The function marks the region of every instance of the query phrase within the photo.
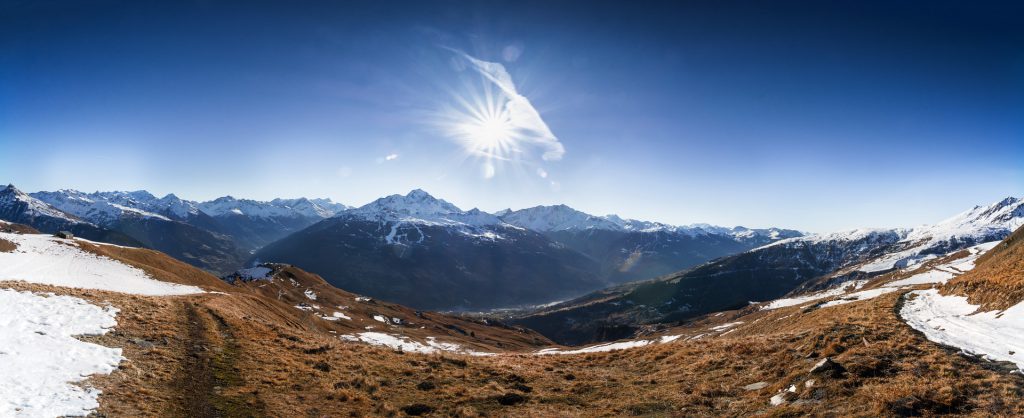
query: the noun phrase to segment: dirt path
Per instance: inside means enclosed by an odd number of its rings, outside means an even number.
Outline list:
[[[236,364],[240,354],[240,350],[229,323],[212,309],[189,302],[182,303],[188,326],[188,340],[186,344],[187,355],[185,361],[184,373],[179,378],[179,386],[183,393],[185,415],[191,417],[252,417],[264,415],[262,405],[251,392],[246,394],[241,391],[244,381]]]

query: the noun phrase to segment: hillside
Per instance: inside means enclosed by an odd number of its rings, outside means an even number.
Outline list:
[[[625,219],[614,215],[594,216],[563,205],[535,207],[502,213],[500,219],[510,224],[539,232],[554,241],[587,256],[597,264],[601,277],[608,282],[614,284],[657,277],[692,267],[717,258],[738,253],[787,238],[801,236],[801,232],[774,228],[762,229],[750,229],[742,227],[727,228],[708,225],[674,226],[660,223]]]
[[[943,289],[944,293],[967,296],[969,302],[976,305],[980,305],[984,310],[1005,310],[1024,301],[1024,251],[1024,226],[978,259],[976,267],[968,273],[960,276],[948,283]]]
[[[952,271],[966,271],[992,245],[960,251],[913,268],[887,273],[827,294],[795,295],[791,298],[703,316],[680,326],[651,330],[638,339],[582,348],[560,348],[525,330],[411,309],[335,289],[316,276],[288,265],[266,265],[243,270],[222,280],[157,252],[34,235],[2,233],[19,247],[7,256],[19,260],[38,252],[28,242],[50,243],[45,248],[75,248],[107,259],[81,258],[80,264],[54,267],[64,271],[101,272],[92,283],[69,283],[42,270],[24,271],[8,260],[0,276],[25,280],[0,282],[0,297],[51,292],[86,301],[88,305],[116,307],[116,321],[98,335],[79,338],[80,345],[121,348],[110,367],[100,369],[85,384],[102,391],[95,405],[77,405],[107,416],[334,416],[351,414],[369,416],[693,416],[698,415],[799,416],[1018,415],[1024,412],[1024,380],[1004,365],[962,355],[927,340],[896,316],[905,292],[953,277]],[[207,291],[133,294],[169,282]],[[1001,261],[1008,250],[987,255],[978,266]],[[30,312],[20,309],[11,319]]]
[[[252,261],[289,263],[318,274],[337,287],[423,309],[482,309],[522,304],[544,303],[554,299],[574,296],[600,288],[606,284],[596,273],[596,267],[587,257],[558,245],[539,233],[505,224],[495,217],[478,210],[465,211],[417,189],[405,195],[389,196],[321,222],[261,249],[253,257]]]
[[[775,299],[790,293],[804,293],[832,288],[856,280],[867,280],[879,275],[924,265],[946,255],[980,244],[1002,240],[1024,223],[1024,199],[1008,198],[989,205],[975,207],[938,223],[911,229],[862,229],[786,239],[746,252],[718,259],[702,265],[652,280],[615,287],[526,314],[516,314],[514,322],[538,331],[559,343],[576,344],[627,337],[654,324],[676,323],[721,310],[738,309],[752,302]]]

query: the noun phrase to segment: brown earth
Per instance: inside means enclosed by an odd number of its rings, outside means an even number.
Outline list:
[[[98,414],[105,416],[179,416],[183,417],[246,416],[488,416],[492,417],[697,416],[1024,416],[1024,378],[1005,364],[982,361],[930,342],[902,322],[897,315],[905,290],[830,308],[813,303],[762,312],[756,307],[706,316],[686,325],[647,336],[682,335],[674,342],[611,352],[570,355],[534,355],[535,335],[525,331],[430,312],[423,317],[403,307],[372,300],[357,302],[352,294],[324,286],[320,278],[287,266],[275,266],[274,280],[226,285],[225,292],[173,297],[148,297],[2,281],[0,287],[67,294],[120,308],[117,328],[106,336],[82,338],[106,346],[123,347],[127,359],[114,374],[93,377],[88,383],[102,390]],[[480,357],[452,353],[418,354],[344,341],[337,336],[366,328],[418,338],[430,335],[475,349],[505,352],[496,356]],[[149,260],[143,252],[107,250],[109,255],[172,274],[179,268],[158,253]],[[354,320],[326,321],[316,315],[327,315],[336,308]],[[826,356],[840,366],[823,372],[810,372]],[[784,393],[785,405],[770,406],[769,399],[792,385],[795,391]],[[207,285],[208,276],[175,278],[178,283]],[[378,315],[402,320],[387,325],[372,318]],[[714,326],[741,321],[731,329],[711,330]],[[304,311],[294,307],[302,303],[322,308]],[[303,294],[307,288],[317,293],[315,302]],[[866,286],[893,279],[891,274]],[[743,388],[763,381],[763,387]]]
[[[1021,227],[1001,243],[978,259],[974,269],[952,280],[943,287],[943,292],[947,294],[955,294],[967,296],[970,303],[982,306],[982,310],[1004,310],[1024,300],[1024,227]]]
[[[17,245],[13,242],[2,239],[0,239],[0,252],[10,252],[14,251],[17,247]]]

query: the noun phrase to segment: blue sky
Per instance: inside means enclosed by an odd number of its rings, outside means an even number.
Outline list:
[[[563,203],[588,212],[683,224],[702,222],[725,225],[779,226],[820,232],[862,226],[907,226],[937,221],[972,206],[1024,194],[1024,30],[1018,23],[1023,7],[1002,3],[890,2],[670,2],[326,2],[297,7],[281,2],[133,2],[128,1],[0,2],[0,179],[30,191],[69,188],[85,190],[142,189],[200,200],[228,194],[259,199],[304,196],[330,198],[356,206],[380,196],[421,188],[463,207],[491,210]],[[461,54],[506,69],[518,96],[536,112],[549,131],[501,141],[505,154],[483,153],[474,122],[456,100],[508,94]],[[565,151],[559,158],[544,158],[554,142]]]

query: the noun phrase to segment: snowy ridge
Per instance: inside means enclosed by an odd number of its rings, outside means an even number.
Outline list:
[[[403,196],[397,194],[378,199],[361,207],[344,211],[338,217],[344,219],[353,219],[380,223],[388,231],[383,238],[387,244],[422,243],[426,236],[420,228],[424,226],[439,226],[449,228],[464,235],[483,240],[494,240],[505,239],[501,234],[501,228],[516,228],[504,222],[495,216],[475,208],[468,211],[464,211],[444,200],[435,198],[423,190],[416,189]]]
[[[444,200],[435,198],[423,190],[416,189],[403,196],[396,194],[381,198],[361,207],[344,211],[342,215],[359,218],[364,220],[380,222],[399,222],[425,225],[466,226],[486,226],[503,225],[502,221],[495,216],[474,208],[468,211],[464,211]]]
[[[928,265],[924,267],[911,267],[902,271],[906,273],[915,273],[908,277],[887,282],[878,287],[861,290],[870,280],[858,280],[841,284],[825,290],[783,298],[773,300],[761,306],[761,310],[771,310],[794,306],[799,306],[811,303],[818,304],[823,308],[840,305],[857,301],[870,299],[884,294],[918,285],[929,284],[942,284],[957,276],[974,268],[976,259],[996,246],[999,242],[993,241],[967,248],[968,255],[945,263]]]
[[[740,226],[730,228],[704,224],[695,224],[683,226],[677,226],[656,222],[625,219],[615,215],[595,216],[577,210],[565,205],[555,205],[553,206],[539,206],[513,211],[507,209],[497,213],[501,220],[516,226],[542,232],[549,232],[575,230],[599,230],[645,232],[663,232],[683,234],[691,236],[710,235],[730,236],[735,239],[750,239],[762,236],[773,240],[799,233],[775,228],[763,229],[751,229]]]
[[[109,226],[126,217],[145,218],[154,218],[164,220],[171,220],[165,216],[145,210],[150,209],[150,205],[143,203],[135,197],[146,197],[156,200],[153,196],[145,192],[118,192],[86,194],[75,190],[62,190],[54,192],[43,192],[33,193],[32,196],[64,212],[89,221],[96,224]]]
[[[900,268],[908,268],[953,252],[980,244],[1001,240],[1024,223],[1024,200],[1010,197],[987,206],[978,206],[934,225],[926,225],[914,228],[898,228],[888,229],[864,228],[825,234],[815,234],[778,241],[765,246],[783,246],[795,248],[827,249],[831,257],[839,257],[847,261],[854,261],[870,255],[872,259],[857,267],[860,272],[875,273]]]
[[[346,206],[333,202],[329,199],[309,199],[305,198],[289,199],[278,198],[268,202],[245,199],[237,199],[231,196],[225,196],[211,201],[198,204],[199,210],[213,217],[240,215],[261,218],[288,218],[293,217],[328,218],[347,208]]]
[[[12,185],[8,185],[7,187],[0,191],[0,208],[12,206],[19,203],[26,205],[26,213],[30,216],[34,217],[41,216],[47,216],[74,222],[82,222],[74,218],[42,201],[22,192]]]
[[[322,219],[334,216],[348,207],[327,199],[309,199],[305,198],[289,199],[278,198],[268,202],[245,199],[238,199],[228,196],[205,202],[199,202],[182,199],[172,193],[159,198],[144,190],[127,192],[121,191],[85,193],[77,190],[60,190],[51,192],[34,192],[30,195],[43,204],[37,210],[45,210],[47,206],[52,206],[50,216],[68,216],[59,214],[64,212],[100,225],[110,225],[125,217],[155,218],[165,220],[184,220],[202,213],[212,216],[221,216],[242,215],[260,218],[288,218],[303,217],[315,219]]]

